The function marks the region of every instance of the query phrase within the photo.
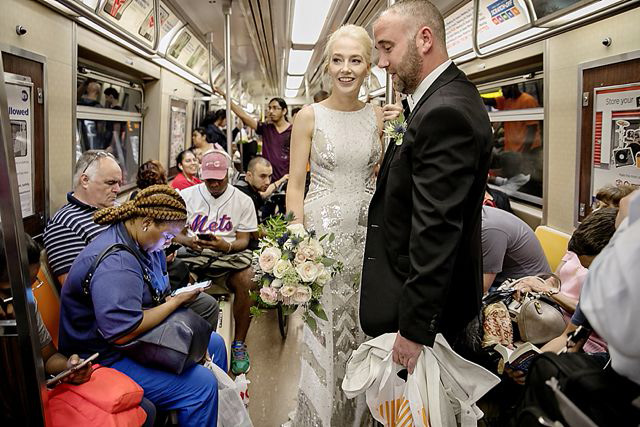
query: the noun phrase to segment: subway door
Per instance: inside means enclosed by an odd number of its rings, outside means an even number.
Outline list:
[[[6,83],[12,136],[22,213],[25,231],[34,236],[42,234],[46,223],[45,149],[44,126],[45,121],[44,112],[44,64],[8,53],[2,52]]]
[[[625,184],[640,186],[640,58],[582,69],[582,96],[580,140],[580,160],[578,221],[582,221],[591,211],[592,197],[599,188],[606,184],[620,185]]]

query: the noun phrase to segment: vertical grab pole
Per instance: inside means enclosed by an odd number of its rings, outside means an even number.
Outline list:
[[[226,116],[227,130],[226,134],[228,151],[231,156],[233,164],[234,154],[232,144],[232,133],[231,108],[231,35],[230,20],[232,0],[227,0],[223,2],[224,26],[224,39],[225,61],[225,82],[226,86],[225,91],[226,95]]]
[[[394,102],[394,97],[393,84],[391,75],[387,72],[386,76],[385,97],[385,104],[389,104]],[[396,3],[396,1],[394,0],[387,0],[387,7],[389,7]]]
[[[31,288],[20,202],[8,111],[8,101],[6,89],[3,62],[0,54],[0,220],[7,259],[7,265],[0,265],[1,269],[7,268],[12,294],[15,320],[2,321],[4,327],[0,329],[0,355],[3,364],[12,363],[12,381],[16,388],[9,399],[19,404],[11,408],[21,424],[28,426],[45,426],[44,408],[47,396],[44,381],[45,376],[35,318],[35,302]],[[14,340],[17,334],[17,345],[11,345],[7,340]],[[8,382],[10,376],[5,376],[1,381]],[[6,396],[1,397],[5,402]]]

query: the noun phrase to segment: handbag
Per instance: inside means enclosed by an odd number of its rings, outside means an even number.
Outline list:
[[[187,308],[179,308],[171,314],[156,326],[128,343],[114,346],[124,354],[139,363],[174,373],[179,375],[186,369],[201,361],[205,355],[212,330],[211,325],[200,316]],[[143,274],[143,279],[150,291],[155,305],[161,304],[164,298],[152,285],[149,273],[138,255],[128,246],[124,244],[115,244],[103,250],[90,267],[82,283],[83,293],[90,295],[90,283],[96,269],[102,260],[112,253],[122,250],[129,252],[138,260]]]
[[[537,345],[546,343],[552,339],[560,335],[564,330],[566,326],[565,320],[560,309],[556,303],[549,297],[532,292],[528,292],[523,297],[521,302],[511,297],[507,305],[512,321],[517,324],[521,341],[530,342]],[[505,281],[500,287],[500,289],[511,289],[522,279]],[[539,281],[544,279],[537,278]]]

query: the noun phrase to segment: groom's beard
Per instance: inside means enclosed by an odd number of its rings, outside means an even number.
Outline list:
[[[393,81],[395,89],[405,94],[410,94],[414,93],[420,83],[420,73],[423,63],[423,59],[418,54],[415,49],[408,48],[399,65],[394,76]]]

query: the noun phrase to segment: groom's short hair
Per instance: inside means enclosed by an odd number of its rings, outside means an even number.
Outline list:
[[[400,0],[385,10],[383,13],[389,12],[398,14],[411,19],[414,25],[409,27],[410,37],[414,37],[420,27],[427,26],[433,31],[434,37],[440,41],[445,48],[446,44],[446,36],[444,18],[436,6],[428,0]]]

